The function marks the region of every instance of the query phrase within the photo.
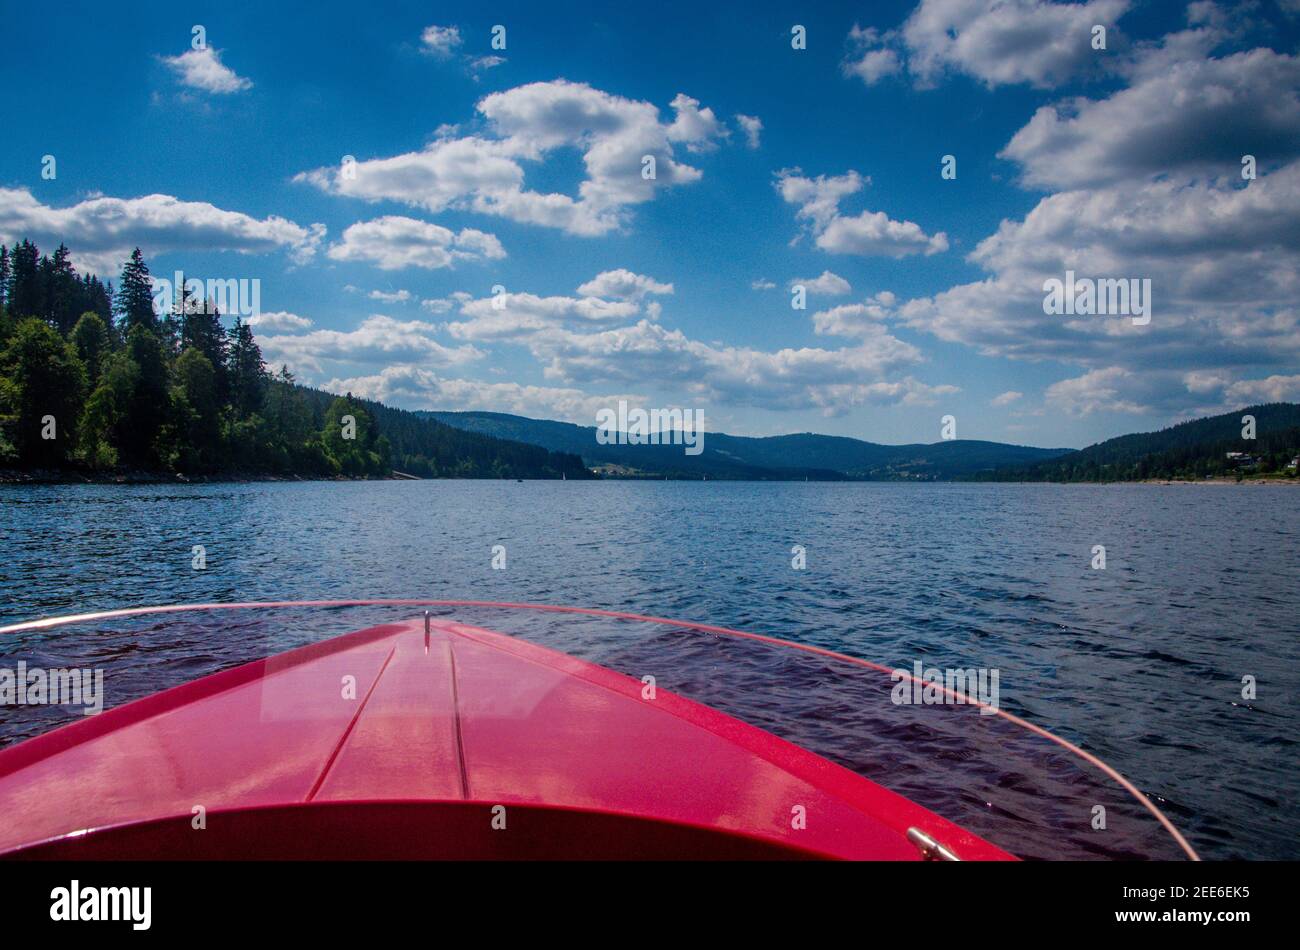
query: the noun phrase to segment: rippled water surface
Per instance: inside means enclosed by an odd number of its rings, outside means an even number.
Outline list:
[[[0,623],[71,612],[169,602],[410,597],[577,604],[713,623],[834,649],[894,667],[997,668],[1002,706],[1092,751],[1120,770],[1163,808],[1206,858],[1300,858],[1297,759],[1300,689],[1300,490],[1258,486],[1107,486],[427,481],[166,486],[0,486]],[[820,659],[649,625],[462,609],[443,611],[635,673],[653,671],[661,683],[820,751],[1029,856],[1069,854],[1121,857],[1168,852],[1095,777],[1042,743],[964,709],[910,709],[889,704],[889,683]],[[0,643],[0,664],[104,668],[110,705],[274,652],[375,622],[418,614],[407,607],[148,618],[10,636]],[[0,707],[0,745],[52,728],[76,715],[64,707]],[[1109,803],[1112,835],[1098,834],[1088,824],[1092,802]],[[1106,546],[1107,569],[1091,570],[1092,547]],[[792,545],[806,547],[807,570],[791,568]],[[506,570],[492,570],[492,545],[506,546]],[[206,548],[207,569],[192,569],[192,546]],[[1258,681],[1256,700],[1242,700],[1242,677]]]

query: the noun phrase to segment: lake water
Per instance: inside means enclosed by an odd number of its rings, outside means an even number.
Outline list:
[[[1102,486],[813,483],[424,481],[133,486],[0,486],[0,624],[71,612],[172,602],[411,597],[573,604],[707,622],[831,648],[891,666],[998,669],[1001,706],[1098,754],[1153,797],[1206,858],[1300,858],[1300,782],[1296,770],[1300,717],[1300,490],[1260,486]],[[1070,853],[1124,857],[1153,850],[1140,834],[1101,842],[1086,825],[1091,780],[969,716],[951,731],[904,719],[879,683],[851,688],[842,669],[658,629],[629,631],[627,624],[443,610],[635,673],[657,663],[660,686],[702,699],[823,752],[980,830],[999,820],[1020,822],[1025,854],[1053,855],[1053,835],[1070,840]],[[0,644],[0,667],[92,665],[104,669],[110,705],[308,641],[418,610],[367,608],[284,615],[230,614],[141,619],[11,636]],[[76,715],[65,707],[0,707],[0,746],[53,727]],[[1045,801],[1072,830],[1062,833],[1025,814]],[[1106,570],[1091,569],[1093,545],[1106,546]],[[793,544],[806,548],[806,570],[791,567]],[[1242,700],[1242,677],[1257,680],[1257,699]],[[493,545],[505,545],[506,569],[492,569]],[[192,568],[192,546],[205,546],[206,569]],[[999,752],[1019,757],[1020,765],[990,765]]]

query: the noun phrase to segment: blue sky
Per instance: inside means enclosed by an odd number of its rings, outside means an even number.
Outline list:
[[[1295,55],[1300,13],[1294,0],[1248,4],[929,0],[905,3],[568,5],[484,4],[142,4],[112,12],[97,4],[10,5],[0,46],[6,145],[0,156],[0,238],[67,242],[81,266],[112,274],[137,243],[157,275],[262,281],[257,331],[269,361],[288,363],[302,381],[413,408],[488,409],[594,424],[596,409],[617,400],[703,410],[708,427],[750,435],[812,430],[889,442],[938,440],[942,415],[956,415],[959,437],[1072,446],[1255,402],[1300,398],[1300,63]],[[1121,315],[1045,315],[1043,280],[1070,271],[1096,278],[1151,279],[1154,318],[1144,327]],[[791,308],[793,281],[807,286],[807,309]],[[1256,179],[1242,179],[1241,155],[1256,156]],[[1106,50],[1092,49],[1092,26],[1106,26]],[[956,179],[940,177],[942,156],[956,157]],[[806,27],[806,49],[792,49],[793,25]],[[656,156],[656,179],[642,178],[644,154]],[[493,26],[505,26],[505,49],[492,49]],[[42,178],[43,156],[55,156],[56,177]],[[192,48],[194,25],[205,28],[205,49]]]

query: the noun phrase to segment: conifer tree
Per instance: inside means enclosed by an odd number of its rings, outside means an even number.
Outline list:
[[[237,419],[245,418],[260,411],[263,404],[265,385],[265,365],[251,328],[237,316],[235,323],[229,332],[229,343],[228,368],[231,407]]]
[[[25,239],[14,246],[10,259],[11,273],[9,284],[7,309],[16,321],[31,316],[40,316],[42,309],[42,295],[39,283],[39,251],[36,245]]]
[[[127,338],[134,327],[141,326],[156,334],[159,329],[158,320],[154,308],[152,281],[141,251],[137,246],[123,267],[118,291],[116,297],[116,308],[122,319],[123,336]]]
[[[8,249],[4,244],[0,242],[0,312],[4,311],[8,298],[11,269],[10,257]]]

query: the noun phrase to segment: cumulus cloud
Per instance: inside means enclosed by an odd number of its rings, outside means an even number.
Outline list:
[[[716,150],[720,139],[725,139],[730,133],[711,109],[707,107],[702,108],[699,101],[679,92],[670,104],[677,114],[666,130],[667,138],[671,141],[684,143],[688,151],[697,152]]]
[[[811,279],[795,278],[790,283],[791,287],[802,285],[810,294],[830,296],[839,296],[850,293],[852,289],[851,284],[844,278],[826,269],[819,277]]]
[[[277,215],[260,219],[202,202],[188,202],[168,195],[156,194],[130,199],[96,196],[64,208],[54,208],[36,199],[28,189],[0,188],[0,239],[11,242],[25,237],[43,245],[67,241],[79,269],[112,275],[137,245],[149,255],[172,252],[233,251],[245,254],[261,254],[281,250],[287,251],[296,263],[311,260],[326,230],[322,224],[303,227]]]
[[[466,302],[472,299],[472,295],[463,291],[459,291],[442,298],[429,298],[421,300],[421,307],[431,313],[440,314],[449,312],[456,304]]]
[[[932,87],[949,72],[971,76],[989,87],[1020,84],[1047,89],[1104,67],[1104,55],[1092,49],[1092,27],[1102,24],[1112,31],[1117,20],[1130,8],[1130,0],[1090,0],[1078,3],[1060,3],[1043,0],[923,0],[899,30],[883,32],[854,25],[848,38],[852,52],[842,67],[846,76],[856,76],[870,85],[906,69],[920,89]],[[1116,45],[1113,34],[1108,36],[1108,48]]]
[[[576,292],[584,296],[610,297],[633,300],[639,300],[648,294],[663,295],[673,293],[673,285],[669,283],[662,283],[648,277],[621,268],[600,273],[596,277],[580,286]]]
[[[874,28],[861,28],[856,23],[849,33],[849,42],[854,51],[841,65],[845,76],[855,76],[861,79],[868,85],[873,85],[885,77],[900,73],[903,68],[903,57],[897,50],[885,45],[897,41],[897,32],[882,33]]]
[[[1142,74],[1135,83],[1101,100],[1078,98],[1040,108],[999,154],[1022,165],[1024,183],[1035,187],[1072,189],[1105,185],[1163,174],[1240,174],[1242,154],[1254,154],[1260,166],[1300,158],[1300,58],[1261,48],[1216,59],[1186,60]]]
[[[990,401],[991,405],[998,407],[1008,406],[1024,397],[1024,393],[1012,390],[1001,393]]]
[[[1217,398],[1222,407],[1226,409],[1261,403],[1293,401],[1300,401],[1300,375],[1289,375],[1275,374],[1264,378],[1231,380],[1229,372],[1222,371],[1194,372],[1184,375],[1183,381],[1188,391],[1199,395]]]
[[[253,82],[240,76],[221,62],[219,51],[211,47],[200,49],[191,49],[177,56],[162,57],[162,61],[172,70],[181,84],[189,88],[215,94],[229,94],[252,88]]]
[[[639,313],[639,304],[630,300],[607,300],[597,297],[540,296],[528,293],[504,293],[499,295],[466,301],[461,305],[460,314],[465,319],[450,323],[447,328],[454,337],[464,340],[517,340],[543,331],[566,326],[588,327],[625,321]]]
[[[382,270],[395,270],[410,267],[437,269],[450,267],[459,262],[502,259],[506,254],[498,239],[492,234],[467,228],[457,233],[435,224],[401,216],[390,215],[369,221],[355,223],[344,231],[340,242],[331,246],[327,253],[333,260],[369,262]]]
[[[1120,367],[1111,367],[1091,371],[1079,377],[1063,380],[1048,386],[1045,392],[1046,405],[1070,415],[1086,416],[1096,412],[1113,412],[1133,414],[1144,414],[1151,411],[1151,407],[1134,401],[1123,393],[1125,389],[1130,389],[1138,380],[1134,373]]]
[[[1238,14],[1209,3],[1194,3],[1188,8],[1189,29],[1138,45],[1116,62],[1126,85],[1102,99],[1076,98],[1040,109],[1000,154],[1020,164],[1025,185],[1062,190],[1044,197],[1022,220],[1006,220],[967,257],[989,276],[902,305],[897,316],[906,324],[991,356],[1060,361],[1086,371],[1048,388],[1047,405],[1080,416],[1098,412],[1213,413],[1289,391],[1290,374],[1300,355],[1300,59],[1261,48],[1213,58],[1210,53],[1226,40],[1246,35]],[[1043,312],[1044,280],[1064,280],[1068,270],[1083,278],[1150,280],[1153,310],[1150,325],[1137,327],[1125,316],[1054,315]],[[1256,155],[1258,179],[1243,182],[1240,162],[1243,153]]]
[[[249,315],[244,318],[244,322],[261,332],[274,333],[288,333],[309,328],[313,324],[311,319],[287,311],[272,311]]]
[[[543,366],[546,378],[568,387],[598,386],[614,388],[636,387],[648,380],[676,387],[695,398],[726,405],[786,409],[816,409],[836,415],[856,405],[929,404],[957,388],[926,384],[910,376],[896,378],[898,371],[922,361],[918,349],[892,336],[881,323],[853,328],[854,345],[842,349],[790,348],[774,351],[702,342],[659,324],[657,300],[642,305],[645,293],[668,294],[672,286],[626,271],[609,271],[584,284],[576,297],[515,293],[460,301],[459,318],[445,327],[455,340],[521,345]],[[896,302],[890,293],[873,298],[887,306]]]
[[[849,337],[871,335],[880,332],[883,321],[895,315],[896,296],[890,292],[884,290],[863,303],[843,305],[814,313],[812,318],[815,332],[819,335],[829,335]]]
[[[1284,380],[1300,355],[1300,161],[1246,184],[1234,175],[1202,180],[1150,179],[1059,193],[1043,198],[1022,221],[1006,221],[968,257],[990,274],[986,278],[907,302],[897,310],[904,323],[945,340],[975,347],[985,355],[1064,362],[1088,370],[1083,376],[1063,381],[1048,393],[1049,403],[1078,416],[1100,411],[1179,413],[1194,405],[1212,411],[1248,395],[1246,389],[1232,395],[1231,384],[1250,372]],[[1150,279],[1152,294],[1151,324],[1136,327],[1127,316],[1065,316],[1044,313],[1044,280],[1065,278],[1067,269],[1087,278]]]
[[[421,34],[421,52],[440,58],[448,58],[463,43],[459,27],[430,25],[424,28]]]
[[[629,207],[651,200],[659,189],[698,181],[701,171],[674,158],[674,144],[698,152],[713,148],[726,131],[711,110],[681,93],[672,102],[676,118],[665,124],[653,104],[612,95],[584,84],[559,80],[529,84],[486,96],[476,107],[493,134],[438,138],[420,151],[301,173],[294,178],[335,194],[374,201],[391,200],[437,213],[453,207],[588,236],[605,234],[624,225]],[[580,149],[586,175],[576,195],[540,192],[524,187],[524,162],[542,162],[562,147]],[[654,177],[643,177],[643,156],[655,159]]]
[[[860,59],[845,65],[846,70],[862,79],[869,85],[873,85],[884,77],[896,74],[902,70],[902,63],[898,53],[891,49],[879,49],[865,52]]]
[[[384,367],[378,374],[333,379],[323,384],[325,390],[337,393],[351,392],[357,396],[411,409],[472,410],[501,412],[569,421],[581,425],[594,425],[597,410],[623,399],[633,404],[645,404],[646,396],[633,393],[593,397],[579,389],[526,385],[510,382],[485,382],[444,376],[422,366],[402,364]]]
[[[447,347],[435,340],[438,326],[422,321],[399,321],[387,316],[377,314],[368,317],[353,331],[319,329],[304,334],[259,336],[260,345],[268,364],[286,364],[295,372],[320,376],[330,364],[378,364],[405,362],[438,367],[462,365],[482,358],[484,354],[472,346]]]
[[[751,289],[756,290],[768,290],[773,289],[777,286],[774,282],[764,278],[760,278],[751,282]]]
[[[737,113],[736,121],[746,136],[746,144],[751,149],[756,149],[760,147],[763,124],[760,118]]]
[[[928,235],[914,222],[892,220],[883,212],[864,211],[854,216],[840,214],[839,205],[842,199],[861,190],[869,181],[854,170],[840,176],[805,177],[798,169],[786,169],[777,173],[775,185],[785,201],[798,207],[796,217],[804,222],[817,247],[830,253],[899,258],[918,253],[928,256],[949,249],[945,232]]]
[[[408,301],[412,298],[412,294],[408,290],[402,289],[395,291],[384,291],[376,289],[369,292],[367,295],[369,299],[376,300],[383,303],[403,303]]]
[[[731,405],[745,405],[773,409],[818,409],[828,415],[838,415],[860,404],[927,404],[956,387],[930,386],[910,377],[891,381],[884,377],[921,359],[916,348],[889,335],[882,327],[864,336],[858,345],[837,350],[814,348],[785,348],[775,351],[700,342],[646,319],[633,325],[580,334],[561,330],[539,335],[529,343],[534,355],[545,361],[547,378],[571,384],[612,383],[617,385],[636,384],[647,379],[675,385],[693,396]]]

